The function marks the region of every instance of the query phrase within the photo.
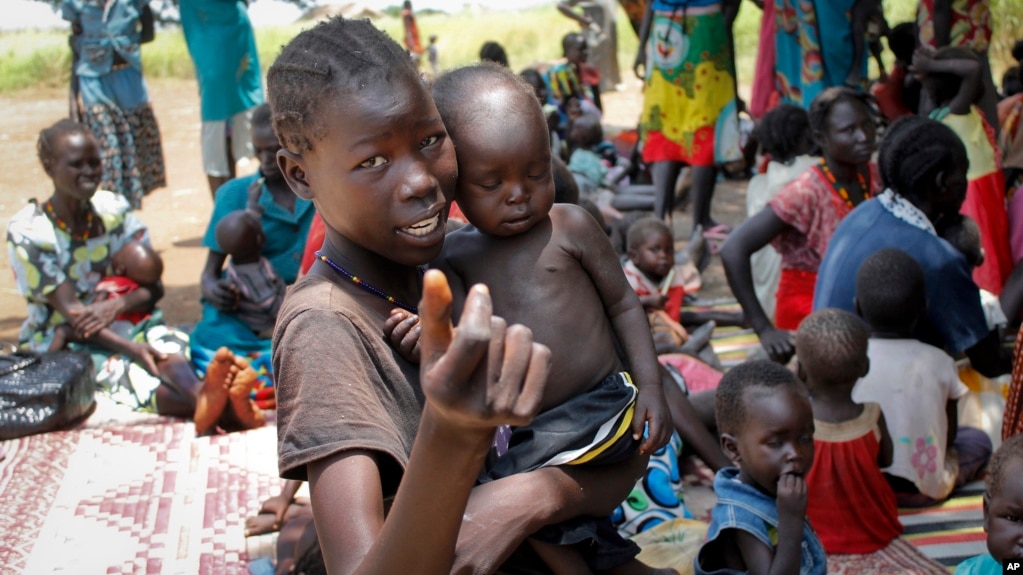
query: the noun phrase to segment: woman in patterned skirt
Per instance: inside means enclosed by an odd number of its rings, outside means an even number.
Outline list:
[[[710,206],[716,178],[716,166],[741,159],[731,29],[738,7],[737,0],[654,0],[648,4],[642,27],[636,68],[645,67],[644,103],[641,124],[643,143],[643,159],[650,167],[656,192],[655,217],[670,219],[673,209],[675,184],[683,164],[693,168],[693,225],[701,225],[708,240],[721,240],[729,230],[710,219]]]
[[[119,194],[127,200],[132,209],[140,208],[143,197],[153,190],[166,185],[164,162],[159,130],[149,99],[141,68],[140,45],[153,39],[153,17],[146,0],[112,0],[105,2],[82,0],[63,0],[62,16],[72,24],[72,45],[75,63],[73,78],[81,98],[81,121],[89,127],[100,144],[104,178],[101,187]]]

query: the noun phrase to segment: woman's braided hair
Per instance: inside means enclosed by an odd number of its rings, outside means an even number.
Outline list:
[[[879,155],[879,167],[884,184],[903,196],[916,196],[923,191],[921,183],[931,181],[941,171],[953,166],[968,162],[965,148],[960,139],[952,130],[940,122],[915,116],[908,116],[899,119],[890,126],[881,145]]]
[[[328,127],[316,114],[324,101],[340,96],[343,92],[354,92],[372,83],[394,83],[400,79],[422,81],[408,53],[387,35],[376,28],[367,20],[351,20],[336,16],[300,33],[285,46],[267,74],[267,91],[273,118],[273,126],[282,146],[295,154],[312,150],[313,143],[326,135]]]

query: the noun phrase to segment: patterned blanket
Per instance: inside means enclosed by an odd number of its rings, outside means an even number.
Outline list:
[[[85,426],[69,431],[32,436],[0,443],[0,574],[15,573],[202,573],[247,574],[248,561],[273,554],[274,535],[245,539],[242,526],[246,517],[257,511],[261,500],[278,492],[282,483],[276,472],[276,429],[274,425],[243,433],[196,438],[191,423],[157,416],[121,413],[116,406],[101,406]]]

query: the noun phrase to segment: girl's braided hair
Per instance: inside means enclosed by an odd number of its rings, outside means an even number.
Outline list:
[[[283,147],[294,153],[301,153],[312,149],[313,143],[327,135],[328,126],[316,116],[322,103],[346,92],[355,92],[372,83],[391,84],[403,80],[422,81],[408,53],[389,37],[366,20],[351,20],[337,16],[301,32],[285,46],[267,74],[267,88],[274,129]]]
[[[879,167],[884,184],[903,196],[916,196],[923,191],[922,183],[930,181],[941,171],[951,166],[968,162],[964,145],[958,136],[949,128],[940,122],[915,116],[908,116],[899,119],[889,127],[879,152]]]

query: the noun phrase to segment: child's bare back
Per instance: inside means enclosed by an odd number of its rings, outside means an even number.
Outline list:
[[[635,296],[620,271],[617,258],[599,225],[588,212],[572,204],[555,204],[550,211],[550,216],[523,233],[505,237],[487,235],[470,225],[450,234],[438,263],[452,272],[468,285],[482,283],[490,287],[495,312],[511,323],[520,323],[532,329],[535,341],[548,346],[552,353],[551,374],[542,409],[547,409],[587,390],[610,374],[623,369],[616,353],[611,318]]]

